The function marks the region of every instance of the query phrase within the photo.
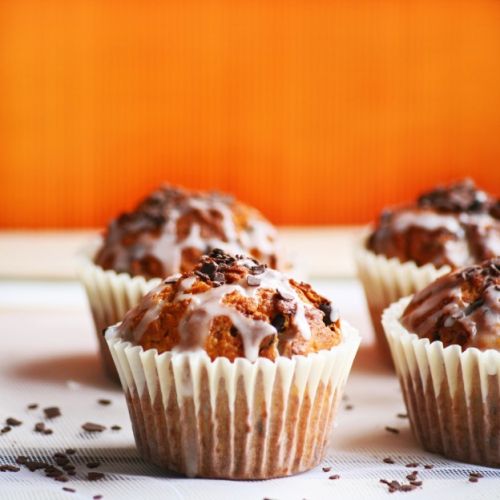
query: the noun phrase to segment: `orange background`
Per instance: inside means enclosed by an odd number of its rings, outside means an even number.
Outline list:
[[[410,198],[424,187],[468,174],[484,187],[500,195],[500,1],[388,1],[266,0],[177,1],[127,0],[0,1],[0,227],[79,227],[99,225],[163,181],[199,188],[226,190],[259,207],[276,223],[355,223],[370,220],[382,206]]]

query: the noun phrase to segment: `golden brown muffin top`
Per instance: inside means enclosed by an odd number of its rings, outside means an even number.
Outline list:
[[[432,341],[441,340],[445,346],[458,344],[464,349],[471,347],[482,349],[500,349],[500,257],[482,262],[480,265],[469,266],[445,275],[415,294],[402,316],[401,322],[406,329],[422,338],[427,338]]]
[[[231,360],[242,356],[254,362],[259,356],[273,360],[280,356],[304,355],[333,347],[341,341],[340,322],[337,311],[328,300],[317,293],[308,284],[296,282],[278,271],[269,268],[250,257],[228,255],[220,249],[215,249],[209,255],[202,257],[193,271],[170,277],[143,298],[135,308],[128,312],[119,328],[119,336],[141,346],[145,349],[157,349],[159,353],[175,350],[180,351],[204,349],[212,360],[218,357],[225,357]]]
[[[430,263],[437,267],[448,265],[455,268],[476,263],[500,255],[500,201],[477,188],[470,179],[443,187],[439,187],[420,196],[416,203],[382,212],[375,230],[368,239],[367,246],[371,251],[391,258],[396,256],[401,262],[414,261],[420,266]]]
[[[110,223],[105,234],[103,243],[95,257],[95,263],[106,270],[112,269],[118,272],[125,272],[133,276],[143,276],[147,279],[158,277],[164,278],[174,273],[192,270],[201,256],[214,248],[221,248],[228,252],[249,254],[272,267],[278,267],[278,256],[275,229],[257,210],[241,203],[226,195],[210,192],[196,192],[165,186],[146,197],[133,211],[122,214]]]

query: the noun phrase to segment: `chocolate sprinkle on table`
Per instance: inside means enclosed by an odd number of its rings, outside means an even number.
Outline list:
[[[336,474],[329,476],[329,479],[332,480],[336,480],[340,479],[340,475],[339,474]]]
[[[324,467],[322,468],[323,472],[330,472],[332,468],[333,467]]]
[[[345,406],[345,410],[351,410],[355,407],[353,405],[349,404]]]
[[[399,434],[399,429],[388,426],[386,426],[385,429],[387,431],[395,434]]]
[[[104,478],[106,476],[102,473],[100,472],[90,472],[88,473],[87,474],[87,479],[90,481],[96,481]]]
[[[74,493],[75,491],[76,493],[76,490],[72,488],[66,487],[61,488],[65,491]]]
[[[111,430],[117,430],[115,431],[121,430],[121,426],[117,425],[113,425],[111,428]]]
[[[106,406],[111,404],[111,400],[107,399],[99,399],[98,402],[100,405]]]
[[[106,428],[105,426],[98,424],[90,422],[89,422],[82,424],[82,427],[85,431],[90,432],[103,432]]]
[[[17,464],[23,465],[27,463],[29,458],[23,455],[19,455],[15,460]]]
[[[37,403],[33,403],[31,404],[30,404],[26,407],[30,410],[37,409],[39,405]]]
[[[21,469],[18,467],[13,465],[7,464],[4,464],[0,465],[0,472],[17,472]]]
[[[103,496],[99,494],[98,495],[94,495],[93,498],[93,500],[99,500],[103,498]]]
[[[43,409],[44,414],[47,419],[52,419],[61,416],[61,412],[59,408],[57,407],[48,407]]]
[[[476,483],[480,480],[478,478],[474,476],[470,476],[468,480],[470,480],[468,481],[472,483]]]
[[[96,461],[92,462],[88,462],[86,465],[87,467],[92,469],[95,468],[99,467],[101,464],[100,462]]]
[[[395,464],[395,461],[390,457],[388,457],[383,459],[383,462],[387,464]]]
[[[4,434],[11,431],[11,427],[7,425],[8,426],[4,426],[0,431],[1,434]]]
[[[69,455],[75,454],[76,452],[76,450],[71,448],[69,448],[65,450],[65,453]]]
[[[415,462],[411,462],[413,463],[409,463],[405,465],[405,467],[410,468],[414,468],[419,466],[419,464]]]
[[[6,419],[6,424],[9,426],[18,426],[22,425],[22,421],[16,419],[12,417],[10,417]]]
[[[424,464],[424,468],[426,469],[430,469],[429,470],[434,468],[434,465],[432,464]]]
[[[403,413],[398,413],[397,416],[397,418],[406,419],[408,418],[408,415]]]
[[[53,432],[51,429],[47,428],[44,422],[39,422],[35,424],[34,431],[46,435],[52,434]]]

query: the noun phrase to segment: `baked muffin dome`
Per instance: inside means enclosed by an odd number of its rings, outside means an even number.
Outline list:
[[[486,260],[480,264],[464,268],[445,275],[415,294],[402,316],[401,322],[407,330],[417,334],[421,338],[427,338],[432,341],[439,340],[446,346],[456,344],[460,345],[463,349],[474,347],[481,349],[500,349],[500,258]]]
[[[148,279],[159,277],[164,278],[174,273],[192,270],[201,256],[214,248],[221,248],[233,254],[240,253],[248,254],[273,268],[278,266],[278,257],[275,228],[255,209],[241,203],[226,195],[210,192],[196,192],[165,186],[149,195],[132,211],[121,215],[109,224],[103,242],[95,257],[95,263],[104,269],[127,273],[133,276],[142,276]]]
[[[476,263],[500,255],[500,201],[477,188],[471,180],[465,180],[460,182],[436,189],[420,196],[416,203],[383,212],[374,231],[369,238],[367,244],[368,249],[377,254],[382,254],[389,258],[396,257],[402,262],[413,261],[420,266],[430,263],[437,267],[448,265],[455,268]]]
[[[218,357],[227,357],[230,361],[242,356],[254,362],[259,356],[273,360],[280,356],[306,355],[324,349],[329,349],[341,342],[340,320],[336,310],[329,301],[315,292],[309,285],[296,282],[278,271],[269,268],[250,257],[232,256],[216,248],[208,256],[203,256],[193,271],[170,277],[143,298],[137,306],[128,312],[118,329],[119,336],[141,346],[145,349],[157,349],[159,353],[175,350],[180,351],[204,349],[212,360]]]

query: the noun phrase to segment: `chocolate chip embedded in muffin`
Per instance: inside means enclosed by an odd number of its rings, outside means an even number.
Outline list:
[[[465,349],[471,347],[482,349],[500,349],[500,257],[485,261],[480,264],[461,269],[444,276],[414,295],[412,300],[403,313],[401,321],[405,328],[423,338],[442,341],[445,346],[456,344]]]
[[[192,271],[201,256],[216,247],[221,247],[234,254],[241,253],[249,254],[272,267],[278,267],[278,260],[275,229],[257,210],[241,203],[228,196],[217,193],[192,192],[172,187],[162,187],[142,201],[133,211],[121,215],[108,226],[103,243],[95,258],[95,263],[104,269],[127,273],[134,276],[139,275],[148,279],[158,277],[166,277],[174,273]],[[206,269],[199,271],[205,273]]]
[[[375,230],[369,238],[367,245],[369,249],[377,254],[398,258],[401,262],[414,261],[420,266],[430,263],[437,267],[448,265],[454,268],[475,263],[500,255],[500,201],[477,188],[471,180],[466,180],[444,187],[439,187],[420,196],[414,204],[385,211],[381,216]]]
[[[240,255],[232,256],[216,248],[207,256],[203,257],[193,271],[182,274],[175,282],[165,282],[147,295],[138,306],[129,312],[119,328],[123,338],[128,338],[146,349],[155,348],[160,353],[174,349],[183,350],[204,349],[211,358],[225,357],[231,360],[242,356],[254,361],[260,356],[273,360],[280,356],[306,355],[324,349],[330,349],[341,341],[339,314],[329,301],[315,292],[310,285],[289,279],[284,274],[260,264],[256,259]]]

